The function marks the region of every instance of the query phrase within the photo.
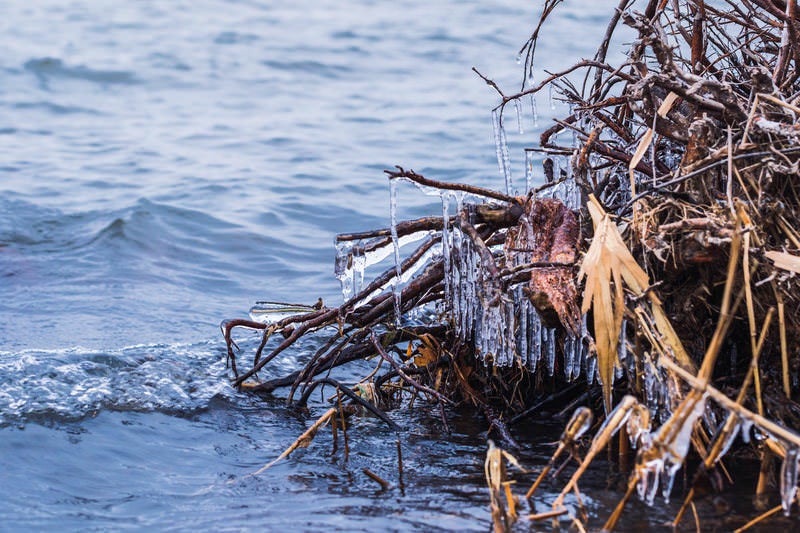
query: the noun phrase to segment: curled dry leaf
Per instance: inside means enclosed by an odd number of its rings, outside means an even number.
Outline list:
[[[421,343],[417,348],[418,355],[415,356],[413,360],[414,365],[418,367],[424,367],[436,362],[439,358],[441,354],[441,347],[438,341],[430,334],[424,334],[419,337]]]
[[[684,368],[695,368],[693,363],[684,349],[662,307],[659,299],[652,291],[648,291],[649,279],[646,273],[638,264],[629,250],[612,218],[603,209],[592,195],[587,206],[595,227],[595,233],[590,246],[583,260],[578,276],[579,280],[586,279],[581,311],[585,313],[592,309],[593,313],[595,343],[597,348],[598,370],[603,389],[604,403],[608,412],[611,407],[611,388],[618,355],[618,346],[625,306],[623,284],[639,297],[646,295],[650,301],[650,310],[658,335],[652,335]]]

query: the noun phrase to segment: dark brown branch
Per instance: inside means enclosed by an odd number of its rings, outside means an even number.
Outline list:
[[[497,85],[494,81],[488,78],[478,71],[476,67],[473,66],[472,69],[485,83],[493,88],[499,94],[501,98],[505,99],[505,96],[503,92]]]
[[[403,236],[413,234],[422,231],[440,231],[443,225],[442,217],[424,217],[422,218],[399,222],[396,227],[398,236]],[[336,236],[336,242],[352,241],[382,237],[391,237],[391,228],[382,228],[369,231],[354,233],[340,234]],[[378,248],[382,246],[374,246]]]
[[[465,192],[479,196],[495,199],[504,202],[513,203],[518,202],[518,198],[492,190],[466,184],[452,183],[442,182],[426,178],[412,170],[407,171],[401,167],[397,166],[398,171],[384,170],[390,179],[405,178],[418,184],[443,190],[449,190]]]

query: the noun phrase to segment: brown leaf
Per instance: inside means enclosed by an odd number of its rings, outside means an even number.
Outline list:
[[[616,364],[625,303],[623,289],[623,282],[636,296],[643,296],[649,287],[649,278],[633,257],[611,217],[605,213],[597,200],[592,196],[587,206],[595,227],[595,232],[590,246],[584,257],[578,276],[579,280],[586,279],[583,301],[581,308],[584,313],[593,309],[594,332],[598,362],[598,371],[603,389],[605,406],[608,413],[611,406],[611,388]],[[658,339],[679,363],[686,368],[692,368],[693,364],[674,331],[656,295],[651,292],[647,292],[653,319],[659,334]]]
[[[419,337],[422,342],[417,348],[418,355],[412,360],[417,367],[424,367],[436,362],[439,358],[441,354],[441,348],[438,342],[429,334],[425,334]]]
[[[530,199],[527,203],[518,225],[509,229],[505,245],[506,253],[506,265],[511,266],[530,263],[562,263],[566,266],[546,266],[533,269],[528,287],[530,299],[547,326],[553,327],[560,324],[573,334],[578,335],[580,330],[580,314],[577,303],[577,291],[571,265],[575,262],[580,231],[575,215],[558,199]]]

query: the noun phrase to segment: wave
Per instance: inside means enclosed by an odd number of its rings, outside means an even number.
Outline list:
[[[6,350],[83,345],[96,349],[154,342],[188,342],[216,335],[220,320],[243,315],[257,299],[297,301],[298,287],[327,287],[327,292],[315,292],[304,299],[313,304],[320,295],[326,301],[339,297],[338,285],[330,272],[332,247],[325,241],[316,248],[302,245],[298,237],[281,234],[282,213],[269,218],[270,230],[260,231],[261,223],[245,226],[231,223],[209,213],[142,199],[123,209],[68,213],[14,198],[0,197],[0,337]]]
[[[233,399],[237,394],[228,383],[224,361],[217,340],[199,343],[136,345],[112,351],[94,351],[78,347],[55,350],[27,350],[19,352],[0,352],[0,427],[32,421],[80,419],[103,410],[161,411],[176,414],[187,413],[207,407],[213,398]]]
[[[282,222],[280,216],[272,216],[270,220],[275,229],[271,234],[258,233],[203,212],[142,199],[127,208],[109,211],[90,211],[69,214],[16,199],[0,199],[0,244],[7,253],[0,256],[0,271],[11,271],[14,263],[29,267],[32,262],[46,271],[56,267],[60,278],[94,279],[105,283],[130,280],[158,280],[211,292],[231,290],[230,281],[244,276],[249,283],[255,275],[287,274],[300,264],[308,264],[307,252],[296,248],[289,240],[278,236]]]

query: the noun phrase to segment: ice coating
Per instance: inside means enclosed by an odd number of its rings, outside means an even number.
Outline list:
[[[704,395],[701,399],[697,401],[688,415],[684,417],[677,433],[669,444],[668,448],[669,452],[664,459],[665,466],[663,471],[666,478],[663,489],[664,501],[668,501],[675,475],[683,463],[690,447],[692,431],[697,420],[705,411],[707,397]]]
[[[591,410],[587,407],[578,407],[574,412],[563,433],[560,440],[564,442],[574,441],[578,439],[590,428],[593,421],[593,415]]]
[[[718,460],[725,456],[730,448],[736,437],[743,425],[739,422],[738,417],[735,413],[730,413],[729,418],[730,422],[726,421],[723,428],[728,426],[730,423],[731,427],[727,434],[723,434],[722,429],[717,433],[714,444],[721,439],[720,450],[717,459]]]
[[[276,323],[288,317],[310,313],[314,311],[314,307],[298,304],[291,304],[279,302],[259,301],[249,310],[249,316],[254,321],[269,325]]]
[[[692,399],[685,399],[685,404],[675,410],[681,416],[670,423],[663,424],[652,438],[640,438],[640,450],[637,456],[637,468],[639,475],[637,490],[641,498],[649,505],[653,503],[660,483],[664,500],[668,502],[676,473],[683,464],[691,443],[691,437],[695,424],[705,411],[707,395]]]
[[[644,434],[649,434],[650,430],[650,411],[638,402],[632,409],[626,424],[626,429],[631,446],[635,449],[638,445],[641,439]]]
[[[781,470],[780,486],[781,500],[781,504],[785,515],[789,516],[791,507],[796,495],[797,490],[798,472],[798,454],[800,450],[797,446],[787,445],[784,459]]]
[[[334,273],[341,284],[344,301],[348,301],[361,291],[364,287],[365,272],[367,268],[379,263],[394,253],[394,241],[390,239],[383,244],[376,243],[365,244],[360,241],[341,241],[336,243],[336,255]],[[433,236],[437,232],[425,230],[399,236],[397,243],[400,249],[407,245]],[[355,303],[356,308],[387,288],[386,284]],[[418,271],[421,265],[416,265],[402,275],[402,282],[408,281],[409,274]],[[435,253],[424,256],[420,263],[424,264],[433,255],[441,253],[441,246],[435,246]]]

